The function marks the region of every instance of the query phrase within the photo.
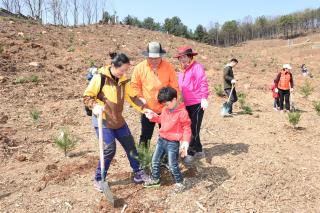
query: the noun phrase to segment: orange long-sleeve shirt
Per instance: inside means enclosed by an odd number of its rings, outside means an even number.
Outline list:
[[[179,90],[178,83],[176,73],[174,67],[168,62],[162,59],[161,63],[159,66],[157,71],[153,71],[147,61],[145,60],[138,64],[134,69],[131,79],[131,87],[138,95],[138,97],[144,98],[147,102],[146,107],[152,110],[157,113],[161,113],[163,106],[158,102],[157,97],[159,91],[162,87],[169,86],[177,90],[179,94]]]

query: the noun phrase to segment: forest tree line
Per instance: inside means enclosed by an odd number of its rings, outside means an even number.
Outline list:
[[[200,24],[193,30],[189,29],[177,16],[165,19],[163,23],[157,22],[151,17],[140,20],[136,17],[129,15],[120,20],[115,10],[111,13],[107,12],[106,0],[11,0],[1,0],[1,5],[4,9],[17,14],[22,13],[39,19],[46,23],[51,23],[57,25],[86,25],[96,23],[119,24],[124,24],[155,31],[158,31],[182,37],[217,46],[229,46],[250,40],[257,39],[267,39],[282,38],[287,39],[297,37],[305,34],[309,32],[315,32],[320,26],[320,8],[316,9],[306,9],[302,11],[280,16],[274,17],[261,16],[256,18],[249,16],[244,17],[242,20],[233,20],[227,21],[222,24],[212,22],[206,27]]]

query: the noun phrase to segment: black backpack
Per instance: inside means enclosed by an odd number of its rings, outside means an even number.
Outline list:
[[[106,77],[105,75],[100,73],[101,78],[101,82],[99,92],[98,94],[101,93],[103,87],[105,83]],[[86,115],[88,116],[92,116],[92,111],[93,110],[89,109],[89,107],[85,106]]]

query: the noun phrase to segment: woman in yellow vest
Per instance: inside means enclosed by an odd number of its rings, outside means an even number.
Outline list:
[[[125,54],[119,54],[113,53],[110,54],[112,61],[110,66],[102,67],[92,79],[84,93],[83,103],[90,109],[92,109],[92,124],[95,129],[97,136],[98,134],[98,121],[97,117],[101,112],[103,115],[103,140],[106,145],[104,152],[105,170],[108,171],[111,162],[116,152],[116,146],[115,139],[117,139],[125,150],[131,167],[134,173],[134,183],[141,183],[148,179],[148,177],[140,167],[140,163],[136,160],[137,152],[133,137],[122,115],[123,107],[125,99],[137,109],[142,112],[144,105],[130,87],[130,80],[125,75],[130,66],[129,59]],[[96,172],[94,186],[101,192],[101,171],[100,164],[99,162]],[[104,77],[104,84],[101,88],[102,77]]]

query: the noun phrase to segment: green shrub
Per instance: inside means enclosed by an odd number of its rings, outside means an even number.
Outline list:
[[[241,109],[242,108],[245,106],[246,102],[246,94],[242,93],[238,93],[238,101],[240,105]]]
[[[32,37],[30,36],[24,36],[23,39],[25,43],[30,42],[32,39]]]
[[[95,66],[96,63],[95,60],[90,59],[89,62],[89,67],[91,67]]]
[[[221,84],[217,84],[219,85],[215,85],[214,88],[215,93],[218,97],[222,97],[225,96],[223,88]]]
[[[312,93],[314,89],[309,81],[305,81],[304,84],[300,89],[300,90],[303,95],[303,96],[307,98]]]
[[[88,42],[84,40],[81,42],[81,46],[85,46],[89,43]]]
[[[246,100],[247,95],[243,93],[239,92],[241,93],[238,93],[238,101],[240,105],[240,107],[243,111],[242,114],[248,114],[252,115],[253,110],[252,109],[247,103]]]
[[[39,112],[38,110],[34,108],[34,110],[33,108],[30,112],[30,115],[34,123],[35,121],[35,123],[39,122],[41,112],[40,114],[40,110]]]
[[[246,105],[245,105],[241,108],[244,110],[244,114],[250,114],[251,115],[252,114],[252,110],[250,106]]]
[[[78,141],[78,140],[76,137],[72,136],[68,129],[62,129],[59,136],[55,138],[54,139],[54,144],[60,149],[64,152],[65,157],[67,156],[68,152],[69,152],[74,149]]]
[[[320,101],[314,103],[314,107],[318,115],[320,116]]]
[[[289,112],[288,115],[288,119],[289,123],[293,125],[294,128],[296,128],[296,127],[299,122],[301,117],[301,113],[299,112]]]
[[[68,47],[67,51],[70,52],[75,52],[75,48],[73,46],[69,46],[71,47]]]
[[[16,78],[15,83],[20,84],[24,83],[33,82],[37,83],[39,80],[38,76],[34,75],[33,75],[29,77],[25,77],[21,76]]]
[[[0,53],[1,55],[4,51],[4,45],[0,43]]]

